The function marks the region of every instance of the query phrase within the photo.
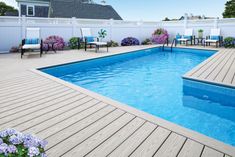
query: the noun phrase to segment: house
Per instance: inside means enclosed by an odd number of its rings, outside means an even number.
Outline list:
[[[26,15],[24,16],[31,17],[44,17],[65,18],[70,18],[72,17],[90,19],[107,19],[122,20],[122,19],[112,6],[108,5],[103,5],[94,3],[92,0],[15,0],[18,2],[19,10],[19,16]]]
[[[187,15],[187,19],[190,20],[194,20],[207,19],[217,19],[214,17],[207,17],[204,15],[200,16],[202,15],[197,15],[189,14],[191,15]],[[185,16],[182,16],[178,19],[180,20],[184,20],[185,18]]]

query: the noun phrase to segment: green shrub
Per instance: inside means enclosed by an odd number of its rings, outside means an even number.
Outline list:
[[[152,45],[152,43],[150,39],[145,39],[142,43],[142,45]]]
[[[120,45],[118,43],[112,40],[108,42],[108,46],[111,47],[118,47]]]
[[[78,47],[78,42],[79,38],[75,37],[72,37],[69,41],[69,47],[72,49],[77,49]]]
[[[227,48],[234,48],[235,46],[235,38],[231,37],[226,37],[224,40],[224,47]]]

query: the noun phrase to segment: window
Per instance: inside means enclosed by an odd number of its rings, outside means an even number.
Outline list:
[[[34,6],[27,6],[27,16],[34,16],[35,15],[34,12],[35,14]]]

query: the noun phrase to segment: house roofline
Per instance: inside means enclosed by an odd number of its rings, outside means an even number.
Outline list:
[[[44,4],[48,4],[49,6],[50,2],[48,1],[49,2],[37,0],[33,1],[25,0],[16,0],[16,2],[21,3],[21,2],[25,3],[23,2],[28,3],[35,3]]]

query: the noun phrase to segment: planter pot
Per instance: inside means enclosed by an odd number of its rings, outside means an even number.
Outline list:
[[[198,32],[198,38],[203,38],[203,32]]]

